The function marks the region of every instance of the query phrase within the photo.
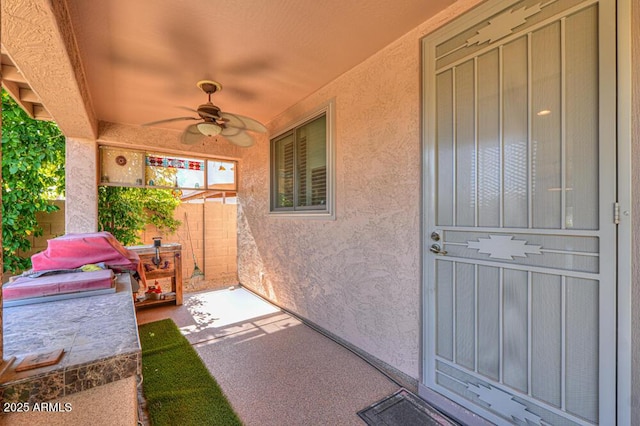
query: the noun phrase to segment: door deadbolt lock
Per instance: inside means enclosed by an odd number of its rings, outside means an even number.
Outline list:
[[[440,239],[440,235],[437,231],[433,231],[430,236],[430,238],[434,241],[439,241]]]
[[[441,246],[438,244],[433,244],[432,246],[431,244],[430,251],[432,252],[439,255],[446,255],[447,253],[447,251],[441,249]]]

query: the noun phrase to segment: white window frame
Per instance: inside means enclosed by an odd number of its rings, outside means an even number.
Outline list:
[[[269,150],[269,215],[272,217],[285,218],[299,218],[324,219],[335,220],[335,124],[335,101],[332,99],[306,115],[302,118],[290,124],[276,132],[270,139]],[[326,203],[324,209],[319,209],[301,208],[297,210],[293,209],[275,209],[275,192],[277,188],[275,184],[275,158],[273,150],[274,142],[283,135],[323,115],[326,117],[326,150],[327,186]]]
[[[154,150],[125,147],[124,146],[98,143],[98,170],[99,168],[98,186],[127,187],[132,187],[154,189],[175,189],[193,191],[193,190],[200,191],[214,190],[232,192],[238,192],[238,173],[239,161],[233,158],[212,156],[170,151],[161,149]],[[203,161],[204,165],[202,171],[204,175],[204,185],[201,187],[184,187],[160,185],[149,185],[145,178],[146,159],[149,155],[186,158],[193,160]],[[144,183],[136,184],[104,181],[102,177],[104,175],[101,148],[110,149],[116,149],[129,152],[142,153],[145,160],[141,171]],[[234,163],[234,182],[230,184],[209,184],[208,180],[209,162]]]

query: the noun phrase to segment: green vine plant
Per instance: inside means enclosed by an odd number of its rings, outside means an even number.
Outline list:
[[[98,217],[100,230],[109,232],[124,245],[134,245],[142,243],[140,237],[147,224],[153,224],[162,232],[175,232],[182,223],[174,218],[174,212],[180,203],[179,192],[166,189],[140,188],[128,187],[100,186],[99,190]]]
[[[2,234],[3,272],[15,274],[31,268],[31,258],[25,254],[31,251],[33,237],[40,237],[43,233],[35,214],[57,211],[58,207],[52,204],[52,200],[64,197],[65,179],[65,137],[55,123],[31,119],[6,92],[2,90]],[[156,189],[117,187],[99,187],[99,229],[111,232],[124,245],[140,244],[140,234],[147,224],[152,224],[162,231],[174,232],[181,223],[173,217],[176,206],[180,205],[179,191]]]
[[[2,226],[3,272],[17,273],[31,267],[30,257],[23,254],[31,249],[33,237],[41,236],[43,232],[36,219],[36,214],[42,212],[52,212],[59,209],[51,201],[64,195],[65,179],[64,163],[65,155],[65,138],[55,123],[31,119],[6,92],[2,90]]]

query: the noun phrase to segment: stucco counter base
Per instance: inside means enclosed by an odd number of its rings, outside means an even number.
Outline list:
[[[2,413],[0,423],[4,420],[14,424],[55,424],[72,420],[91,419],[91,424],[135,424],[137,414],[136,378],[141,373],[141,352],[131,289],[131,278],[127,273],[117,277],[117,293],[5,308],[3,313],[4,331],[4,360],[16,359],[0,377],[0,397]],[[19,372],[14,369],[26,355],[52,351],[61,347],[65,352],[61,360],[55,365]],[[23,412],[17,412],[21,407]]]

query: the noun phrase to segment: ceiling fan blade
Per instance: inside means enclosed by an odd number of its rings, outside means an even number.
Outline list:
[[[180,139],[182,144],[189,145],[194,145],[200,142],[205,136],[201,133],[197,127],[197,123],[189,126],[185,129],[181,135]]]
[[[220,135],[225,137],[230,136],[234,136],[245,131],[243,128],[235,127],[227,127],[228,122],[229,121],[225,120],[224,127],[221,132]]]
[[[197,114],[202,115],[209,118],[218,119],[219,117],[212,114],[210,114],[204,111],[199,111],[195,109],[187,107],[181,106],[177,107],[177,108],[185,110],[196,113]]]
[[[251,118],[236,114],[229,113],[225,112],[221,112],[220,115],[223,120],[225,120],[225,126],[248,130],[260,133],[266,133],[267,131],[266,127],[258,121]]]
[[[237,134],[231,135],[225,135],[224,137],[230,142],[240,147],[248,147],[252,146],[255,142],[254,138],[246,132],[238,132]]]
[[[176,118],[172,118],[154,121],[146,123],[143,123],[142,126],[150,126],[158,124],[171,122],[187,120],[199,120],[202,118],[188,117],[174,117]]]

